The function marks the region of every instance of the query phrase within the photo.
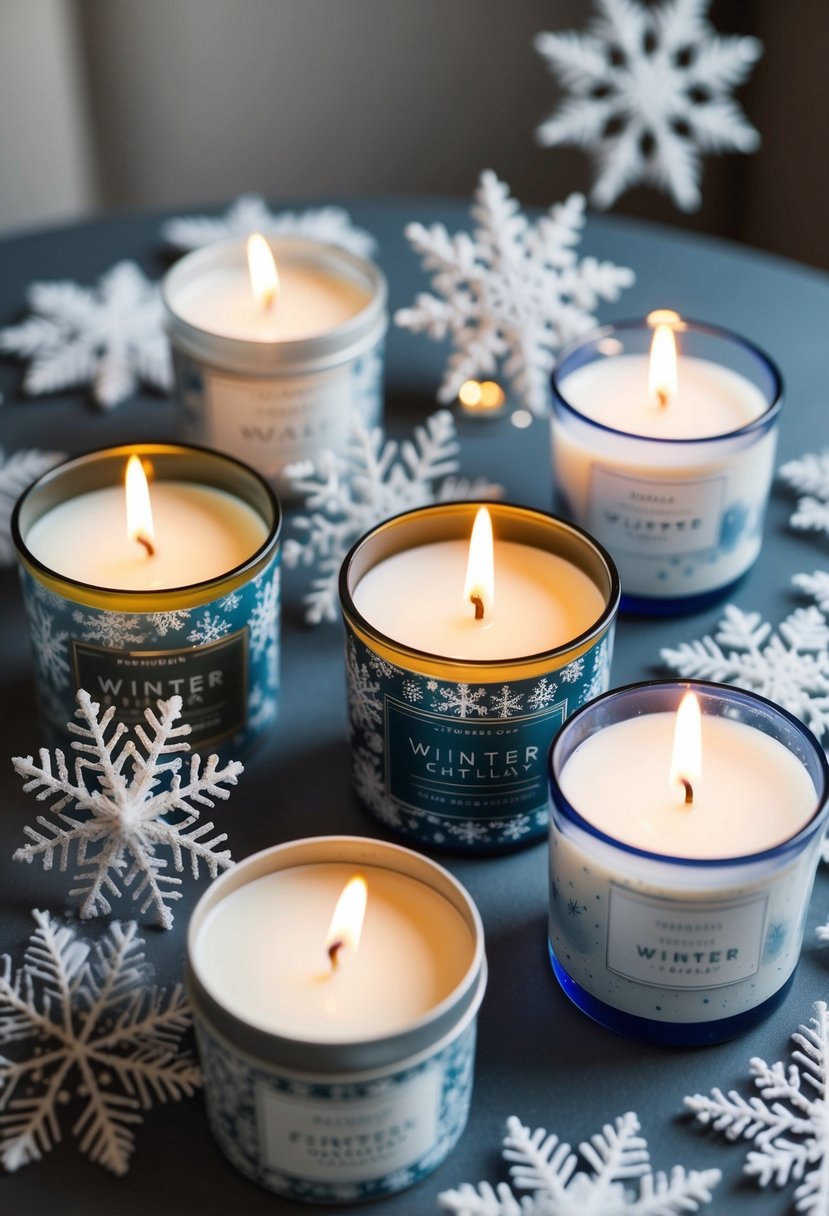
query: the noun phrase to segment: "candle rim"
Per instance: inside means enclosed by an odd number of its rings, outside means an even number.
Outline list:
[[[576,709],[555,734],[548,751],[548,777],[551,787],[555,784],[554,803],[571,822],[593,837],[630,855],[661,863],[669,863],[689,869],[722,868],[763,862],[783,853],[800,849],[805,841],[818,830],[822,830],[822,823],[829,815],[829,761],[817,738],[807,725],[783,707],[753,691],[713,681],[664,679],[638,681],[611,689]],[[821,788],[816,788],[814,810],[804,824],[793,834],[774,844],[755,852],[718,857],[692,857],[652,851],[619,839],[598,827],[580,813],[565,796],[559,785],[558,777],[566,762],[559,765],[559,753],[568,731],[578,724],[587,711],[614,698],[629,696],[648,689],[659,689],[679,691],[724,692],[747,705],[757,703],[772,714],[781,717],[800,733],[815,755],[821,779]],[[632,717],[647,717],[662,710],[652,710]]]
[[[760,363],[770,377],[771,391],[762,395],[771,398],[766,407],[757,417],[731,430],[709,435],[686,437],[645,435],[611,426],[584,413],[571,403],[563,393],[563,382],[566,378],[566,365],[579,349],[604,338],[612,338],[618,331],[651,330],[646,318],[628,318],[593,330],[572,341],[561,351],[551,377],[552,393],[557,403],[573,417],[599,431],[644,444],[663,444],[676,448],[722,442],[766,429],[775,421],[783,404],[784,380],[778,364],[760,347],[751,340],[733,330],[693,319],[682,317],[681,332],[692,331],[733,343],[747,352]]]

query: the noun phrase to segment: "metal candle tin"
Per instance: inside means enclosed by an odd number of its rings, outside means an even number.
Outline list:
[[[725,685],[667,680],[635,684],[609,692],[575,714],[559,732],[549,752],[551,801],[549,947],[553,970],[566,995],[595,1021],[622,1034],[667,1044],[689,1046],[726,1041],[760,1021],[784,999],[793,979],[828,810],[829,767],[818,741],[804,725],[780,707],[755,694]],[[746,724],[784,744],[803,765],[815,787],[815,815],[799,832],[778,846],[750,855],[720,859],[691,859],[648,852],[616,840],[586,821],[562,794],[557,778],[579,743],[605,727],[634,716],[674,710],[682,693],[691,688],[697,695],[703,711]],[[723,814],[728,811],[728,791],[723,792]]]
[[[469,894],[447,871],[418,854],[391,844],[357,837],[321,837],[290,842],[253,855],[220,877],[200,899],[189,924],[187,978],[204,1078],[204,1093],[211,1130],[224,1154],[243,1173],[261,1185],[292,1198],[311,1202],[350,1203],[382,1197],[416,1183],[445,1159],[466,1126],[472,1089],[477,1014],[486,986],[487,972],[481,918]],[[197,939],[211,910],[235,890],[264,875],[314,862],[343,862],[385,868],[427,885],[449,902],[472,930],[473,948],[468,967],[454,991],[422,1019],[385,1038],[333,1042],[290,1039],[250,1025],[228,1011],[206,990],[194,962]],[[263,926],[263,966],[267,965],[267,938],[280,926]],[[332,1136],[337,1138],[336,1151],[324,1151]]]
[[[640,436],[609,427],[581,413],[567,400],[567,377],[587,364],[624,355],[646,355],[654,330],[644,320],[623,322],[598,330],[563,354],[553,374],[552,456],[556,496],[566,514],[591,531],[614,554],[623,583],[622,610],[659,614],[696,611],[725,596],[754,563],[760,551],[764,518],[773,474],[782,387],[780,372],[768,356],[747,340],[727,330],[686,319],[676,325],[683,356],[704,359],[735,373],[759,390],[768,407],[752,421],[729,433],[690,439]]]
[[[469,537],[479,502],[428,506],[391,518],[364,536],[347,555],[340,574],[340,601],[346,628],[346,661],[353,788],[366,809],[397,833],[420,844],[479,854],[522,845],[546,835],[548,820],[546,753],[552,736],[573,710],[607,688],[620,583],[611,557],[585,531],[549,514],[513,504],[488,503],[498,538],[546,550],[570,561],[589,576],[605,598],[605,609],[589,629],[558,649],[510,660],[456,660],[412,649],[379,632],[357,611],[351,594],[367,571],[392,554],[424,544]]]
[[[303,238],[273,237],[268,240],[278,265],[297,264],[364,286],[370,297],[367,305],[343,324],[308,338],[286,341],[257,341],[224,336],[188,323],[176,309],[181,291],[214,271],[244,263],[244,241],[221,241],[190,253],[177,262],[166,275],[162,286],[181,414],[181,436],[188,441],[206,444],[247,462],[278,487],[283,500],[290,491],[280,476],[286,465],[302,460],[316,460],[324,450],[343,451],[355,412],[370,426],[380,422],[382,411],[384,335],[388,324],[386,279],[372,262],[338,247]]]
[[[74,716],[76,689],[83,687],[104,706],[116,705],[119,718],[127,724],[143,720],[144,709],[175,694],[183,697],[183,719],[191,725],[190,743],[195,750],[230,743],[237,752],[255,743],[272,724],[277,713],[279,681],[280,557],[281,510],[268,485],[252,470],[220,453],[183,445],[144,443],[100,450],[71,459],[47,472],[23,493],[14,510],[12,525],[34,657],[38,706],[44,726],[56,742],[68,742],[66,724]],[[192,482],[227,491],[260,513],[268,530],[264,543],[247,561],[218,578],[180,588],[138,591],[103,588],[73,580],[45,567],[27,550],[26,535],[33,523],[59,503],[83,493],[122,483],[126,462],[133,453],[152,466],[155,480]]]

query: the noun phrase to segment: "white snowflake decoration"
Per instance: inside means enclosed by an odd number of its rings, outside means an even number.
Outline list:
[[[216,613],[211,613],[210,609],[205,609],[195,623],[193,628],[187,635],[187,640],[192,644],[198,646],[204,646],[212,644],[220,640],[230,632],[231,622]]]
[[[354,416],[345,453],[324,452],[316,464],[305,462],[289,466],[284,472],[292,494],[304,498],[308,513],[295,515],[293,523],[305,539],[288,538],[283,550],[288,567],[317,565],[318,576],[312,582],[312,590],[304,596],[307,622],[336,621],[339,612],[338,577],[343,559],[355,541],[378,523],[400,512],[435,502],[457,499],[500,497],[502,487],[479,480],[473,482],[457,477],[459,448],[453,416],[444,409],[428,417],[423,425],[415,428],[413,439],[400,443],[385,439],[381,428],[368,429],[362,418]]]
[[[134,645],[139,645],[145,641],[141,619],[138,615],[129,616],[123,613],[114,611],[106,611],[85,613],[80,609],[75,609],[72,614],[73,620],[80,628],[84,640],[98,641],[105,646],[117,649],[124,649]]]
[[[163,225],[162,232],[167,242],[182,250],[192,250],[220,240],[236,237],[244,238],[256,232],[269,236],[303,237],[337,245],[358,256],[369,257],[376,251],[376,241],[370,233],[354,225],[348,212],[342,207],[334,206],[296,211],[272,212],[262,196],[250,193],[239,196],[221,216],[198,216],[172,218]]]
[[[705,17],[711,0],[667,0],[649,8],[634,0],[596,0],[597,15],[586,33],[539,33],[534,45],[569,95],[555,113],[537,128],[536,137],[542,146],[574,145],[593,150],[597,173],[590,200],[598,207],[609,207],[629,187],[641,181],[669,193],[678,207],[688,212],[700,207],[700,164],[702,153],[736,151],[749,154],[759,147],[760,137],[729,93],[746,80],[763,47],[755,37],[721,36]]]
[[[192,1056],[178,1053],[179,1040],[190,1025],[190,1015],[181,984],[169,991],[149,986],[151,975],[135,922],[110,925],[107,934],[94,944],[77,938],[74,931],[39,911],[32,912],[37,925],[28,945],[22,967],[15,973],[9,955],[0,957],[0,1038],[4,1051],[16,1044],[25,1045],[28,1054],[19,1060],[0,1055],[0,1161],[9,1172],[40,1159],[61,1139],[60,1110],[74,1095],[83,1105],[71,1130],[87,1158],[121,1176],[127,1172],[134,1145],[134,1127],[153,1103],[189,1097],[201,1083],[199,1070]]]
[[[70,669],[67,644],[69,635],[67,631],[55,628],[55,619],[44,604],[36,602],[31,605],[28,615],[29,626],[36,665],[46,679],[57,689],[67,688],[70,681]]]
[[[744,1172],[764,1187],[771,1182],[781,1188],[792,1180],[799,1183],[794,1192],[796,1211],[824,1216],[829,1209],[829,1103],[827,1099],[827,1066],[829,1062],[829,1015],[825,1001],[816,1001],[809,1026],[802,1025],[791,1037],[796,1046],[789,1067],[780,1062],[770,1065],[758,1057],[751,1058],[750,1067],[759,1095],[746,1100],[736,1089],[724,1094],[720,1088],[712,1089],[710,1097],[698,1094],[685,1098],[685,1104],[702,1123],[724,1133],[727,1139],[752,1141],[754,1149],[747,1154]]]
[[[790,523],[794,528],[810,531],[817,531],[829,535],[829,448],[818,454],[810,453],[784,464],[779,471],[785,482],[803,496],[798,501],[795,513],[791,516]]]
[[[592,1172],[577,1171],[578,1156],[568,1144],[541,1128],[532,1132],[514,1116],[508,1119],[503,1151],[516,1190],[534,1193],[519,1200],[509,1183],[465,1185],[439,1195],[440,1208],[460,1216],[647,1216],[663,1216],[697,1211],[712,1200],[712,1190],[722,1178],[719,1170],[687,1170],[675,1165],[669,1174],[652,1170],[647,1142],[639,1133],[640,1125],[636,1114],[628,1112],[579,1145],[578,1151]],[[636,1183],[635,1191],[627,1184]]]
[[[198,823],[201,806],[213,807],[215,798],[226,800],[230,793],[221,787],[235,784],[244,767],[236,760],[219,769],[218,756],[210,755],[202,767],[201,756],[193,754],[182,780],[182,755],[191,749],[182,737],[191,732],[189,724],[174,725],[181,714],[182,698],[175,696],[144,712],[147,729],[140,723],[134,727],[135,740],[123,738],[129,729],[120,721],[109,731],[115,711],[112,706],[99,717],[100,707],[85,690],[78,690],[77,722],[69,722],[68,730],[78,737],[71,745],[77,753],[72,774],[60,748],[52,755],[41,747],[37,764],[31,756],[12,758],[15,771],[26,780],[23,791],[35,793],[38,801],[51,801],[47,814],[36,818],[40,830],[27,826],[24,830],[29,842],[15,852],[14,860],[29,862],[39,857],[47,871],[56,862],[63,873],[74,849],[78,871],[70,897],[80,897],[80,917],[87,918],[111,912],[110,898],[135,885],[132,900],[142,900],[141,913],[152,909],[156,924],[169,929],[174,921],[169,904],[181,898],[181,879],[165,872],[169,862],[158,855],[161,849],[169,849],[176,872],[184,871],[183,853],[189,854],[191,873],[198,878],[201,863],[212,877],[232,864],[229,851],[217,847],[228,838],[224,833],[207,838],[214,829],[212,822]],[[76,817],[63,809],[68,806],[81,814]]]
[[[21,449],[7,456],[0,447],[0,566],[14,565],[15,553],[10,534],[10,520],[15,505],[21,493],[45,472],[64,459],[63,454],[32,449]]]
[[[103,275],[94,289],[69,281],[32,283],[26,296],[33,315],[18,325],[0,330],[0,350],[31,361],[23,382],[26,392],[37,395],[91,382],[95,401],[105,409],[111,409],[133,395],[142,381],[165,393],[172,388],[172,364],[164,329],[162,301],[158,284],[149,281],[135,262],[122,260]]]
[[[443,225],[408,224],[404,232],[432,276],[433,294],[420,292],[412,306],[395,312],[396,324],[439,341],[449,338],[454,346],[437,398],[445,404],[454,400],[465,380],[502,375],[510,382],[517,398],[536,415],[546,413],[549,403],[549,378],[558,348],[595,327],[594,311],[600,300],[615,300],[634,280],[633,271],[590,257],[579,259],[577,251],[585,221],[585,199],[576,193],[531,224],[509,192],[509,187],[491,171],[482,172],[471,214],[476,223],[472,235],[464,232],[451,236]]]

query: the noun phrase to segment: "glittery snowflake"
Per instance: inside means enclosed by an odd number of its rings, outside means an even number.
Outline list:
[[[250,643],[252,655],[256,657],[261,656],[276,636],[279,608],[280,570],[278,566],[270,578],[257,584],[255,591],[255,600],[249,618]]]
[[[817,531],[829,535],[829,448],[818,454],[808,453],[798,459],[787,462],[779,470],[780,475],[787,484],[803,496],[799,498],[795,513],[791,516],[790,523],[794,528],[810,531]]]
[[[523,694],[516,693],[507,685],[503,685],[490,699],[490,711],[493,716],[507,718],[521,711],[524,699]]]
[[[829,1015],[825,1001],[816,1001],[809,1026],[801,1025],[791,1038],[796,1046],[789,1067],[780,1062],[770,1065],[758,1057],[751,1058],[750,1067],[759,1095],[747,1099],[734,1089],[725,1094],[718,1088],[711,1089],[711,1097],[699,1094],[685,1098],[685,1104],[701,1122],[725,1134],[726,1139],[751,1141],[755,1148],[747,1154],[744,1173],[756,1179],[761,1188],[772,1182],[780,1188],[792,1181],[798,1182],[794,1195],[796,1211],[822,1216],[829,1210],[829,1102],[827,1098],[827,1066],[829,1062]]]
[[[586,33],[540,33],[534,45],[568,94],[556,112],[536,129],[537,140],[544,146],[577,145],[593,151],[597,172],[590,200],[598,207],[610,207],[627,188],[641,181],[667,192],[684,212],[698,209],[701,199],[699,182],[702,153],[734,151],[749,153],[757,149],[761,138],[730,95],[733,89],[745,81],[763,49],[756,37],[721,36],[705,17],[711,0],[667,0],[649,7],[636,0],[596,0],[597,15]]]
[[[31,361],[23,382],[26,392],[37,395],[89,383],[97,405],[110,410],[134,394],[140,381],[166,393],[172,386],[171,360],[163,323],[163,310],[158,284],[148,281],[136,263],[122,260],[103,275],[95,288],[87,288],[71,281],[41,282],[31,285],[26,296],[33,315],[18,325],[0,330],[0,350]]]
[[[10,534],[10,522],[12,511],[21,493],[45,472],[63,459],[62,454],[34,449],[21,449],[7,456],[0,447],[0,566],[14,565],[15,553]]]
[[[577,251],[585,221],[585,199],[576,193],[531,224],[509,192],[509,187],[490,171],[482,172],[471,213],[476,225],[471,235],[463,231],[451,237],[444,225],[409,224],[404,232],[432,278],[433,293],[420,293],[412,306],[395,312],[396,324],[439,341],[450,339],[454,348],[437,395],[439,402],[452,402],[466,379],[503,376],[511,385],[517,399],[536,414],[546,414],[549,404],[549,378],[558,348],[596,326],[594,311],[600,300],[615,300],[634,280],[633,271],[591,257],[579,258]]]
[[[80,917],[88,918],[111,912],[110,898],[135,885],[133,901],[142,900],[140,912],[152,909],[156,924],[169,929],[174,921],[169,904],[181,898],[181,879],[165,872],[169,863],[158,850],[169,849],[176,872],[184,871],[183,854],[188,854],[193,877],[198,877],[202,863],[211,877],[232,864],[229,851],[217,849],[227,834],[214,834],[213,822],[199,823],[200,808],[230,797],[224,786],[235,785],[244,766],[235,760],[220,768],[217,756],[191,756],[182,779],[183,754],[191,750],[183,737],[191,732],[189,724],[174,725],[181,715],[182,698],[175,696],[143,711],[145,722],[134,726],[134,738],[124,739],[129,729],[121,722],[112,725],[114,706],[103,713],[85,690],[77,691],[76,721],[68,724],[76,754],[71,772],[63,751],[40,748],[38,763],[30,756],[12,758],[16,772],[25,779],[24,792],[34,793],[39,802],[51,802],[46,815],[37,816],[38,828],[25,827],[28,842],[14,853],[14,860],[30,862],[38,857],[47,871],[57,860],[60,871],[65,871],[74,850],[78,871],[70,896],[80,898]],[[65,811],[69,805],[78,816]]]
[[[78,608],[72,613],[74,622],[80,626],[83,639],[100,642],[103,646],[120,649],[143,643],[145,639],[140,616],[134,615],[130,616],[116,611],[84,612]]]
[[[579,1145],[578,1154],[566,1143],[542,1128],[531,1132],[514,1116],[509,1118],[502,1148],[516,1191],[532,1191],[520,1200],[509,1183],[464,1185],[439,1195],[441,1209],[463,1216],[626,1216],[663,1216],[697,1211],[712,1200],[712,1190],[722,1178],[719,1170],[687,1170],[677,1164],[669,1174],[652,1170],[647,1142],[641,1135],[638,1117],[630,1111]],[[577,1170],[579,1153],[591,1172]]]
[[[191,1021],[181,984],[168,991],[149,985],[152,975],[135,922],[110,925],[107,934],[95,943],[79,939],[74,931],[39,911],[32,912],[37,926],[28,944],[22,966],[15,972],[9,955],[0,957],[0,1042],[13,1056],[0,1055],[0,1161],[9,1172],[40,1159],[61,1139],[60,1112],[70,1101],[79,1104],[72,1130],[82,1152],[93,1162],[121,1175],[127,1172],[134,1145],[134,1127],[156,1100],[163,1102],[191,1095],[201,1082],[198,1067],[191,1055],[179,1053],[179,1041]]]
[[[220,216],[177,217],[166,221],[161,230],[167,242],[182,250],[195,249],[223,239],[244,238],[256,232],[269,236],[302,237],[337,245],[359,256],[370,257],[376,250],[376,241],[370,233],[354,225],[347,211],[337,206],[292,211],[272,212],[264,198],[256,194],[240,195]]]
[[[67,644],[68,632],[55,627],[54,617],[42,603],[34,602],[28,611],[28,622],[36,666],[46,679],[57,689],[68,687],[70,670]]]
[[[370,730],[380,725],[383,713],[379,681],[373,679],[368,664],[360,662],[353,639],[349,639],[346,652],[349,686],[349,708],[351,725],[357,729]]]
[[[174,633],[183,629],[190,616],[190,609],[160,611],[149,614],[151,622],[158,636],[163,637],[170,633]]]
[[[338,577],[343,558],[357,539],[380,522],[400,512],[443,500],[500,497],[502,487],[479,480],[473,482],[457,477],[459,448],[453,416],[443,409],[428,417],[423,425],[415,428],[413,438],[402,443],[385,439],[381,428],[368,429],[361,417],[354,416],[345,453],[325,452],[315,465],[307,461],[290,466],[284,471],[293,495],[304,498],[307,511],[294,516],[294,525],[304,539],[290,538],[284,543],[284,558],[289,567],[317,565],[318,575],[312,582],[312,590],[305,595],[306,619],[310,624],[336,620],[339,614]]]
[[[547,677],[542,677],[537,683],[528,697],[528,708],[533,711],[539,711],[549,706],[554,702],[558,684]]]
[[[482,686],[474,689],[467,683],[459,683],[453,686],[445,685],[439,689],[432,699],[431,707],[435,712],[455,715],[460,718],[466,718],[474,716],[486,716],[487,712],[486,702],[482,700],[487,696],[487,689]]]
[[[198,646],[205,646],[220,640],[230,632],[231,626],[230,622],[218,614],[205,609],[196,620],[193,628],[187,635],[187,640],[192,644]]]

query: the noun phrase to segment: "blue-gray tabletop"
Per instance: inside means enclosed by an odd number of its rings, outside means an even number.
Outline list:
[[[829,947],[820,947],[813,929],[829,915],[829,875],[818,873],[798,974],[784,1005],[760,1027],[729,1044],[692,1051],[668,1050],[623,1039],[593,1024],[568,1002],[553,978],[546,954],[547,848],[541,843],[513,854],[482,859],[440,858],[468,888],[481,908],[491,975],[479,1023],[479,1044],[471,1118],[459,1146],[444,1164],[418,1187],[375,1205],[379,1216],[421,1216],[437,1210],[437,1193],[465,1181],[506,1179],[499,1143],[509,1114],[577,1144],[629,1109],[638,1112],[656,1169],[720,1167],[724,1175],[709,1211],[730,1216],[779,1216],[793,1210],[792,1190],[761,1189],[740,1175],[747,1150],[699,1130],[683,1112],[683,1096],[716,1086],[751,1094],[749,1058],[788,1059],[790,1035],[829,991]],[[600,309],[604,321],[667,307],[744,333],[777,359],[787,384],[777,463],[827,444],[829,278],[815,271],[714,240],[607,217],[590,216],[582,252],[634,268],[638,279],[620,302]],[[367,819],[349,791],[341,628],[303,625],[301,598],[309,572],[289,571],[285,578],[281,712],[272,737],[251,757],[230,802],[216,811],[236,858],[293,837],[331,833],[383,835],[379,825]],[[147,1112],[128,1176],[119,1179],[79,1155],[65,1117],[63,1140],[44,1160],[0,1179],[0,1208],[6,1213],[93,1216],[98,1213],[284,1213],[309,1210],[255,1187],[225,1162],[209,1134],[200,1096]],[[0,326],[24,316],[26,287],[33,281],[67,278],[90,284],[120,258],[134,258],[155,278],[171,263],[160,233],[161,216],[112,217],[87,225],[17,237],[0,243]],[[74,453],[114,443],[175,437],[177,420],[172,400],[147,392],[108,414],[93,407],[84,388],[31,399],[22,392],[22,366],[7,360],[0,363],[0,444],[7,452],[32,446]],[[71,876],[12,863],[12,854],[37,810],[7,761],[0,763],[0,947],[20,961],[35,907],[63,915]],[[510,499],[549,510],[553,501],[546,421],[520,430],[505,421],[460,423],[462,473],[502,482]],[[772,495],[761,558],[733,596],[733,602],[777,623],[800,602],[790,577],[822,566],[826,539],[790,530],[791,495],[779,485]],[[33,753],[40,744],[24,615],[14,570],[0,573],[0,737],[5,756]],[[353,220],[376,235],[393,309],[410,302],[427,281],[402,232],[408,220],[445,221],[452,231],[470,226],[465,203],[425,198],[351,203]],[[387,347],[386,425],[390,435],[403,435],[432,411],[447,350],[391,326]],[[721,611],[716,607],[691,617],[621,619],[610,682],[616,685],[661,674],[659,648],[713,631]],[[146,929],[147,950],[161,984],[181,978],[185,925],[201,888],[187,880],[171,932]],[[94,921],[79,930],[97,937],[104,926]],[[129,919],[134,907],[125,901],[116,911]]]

